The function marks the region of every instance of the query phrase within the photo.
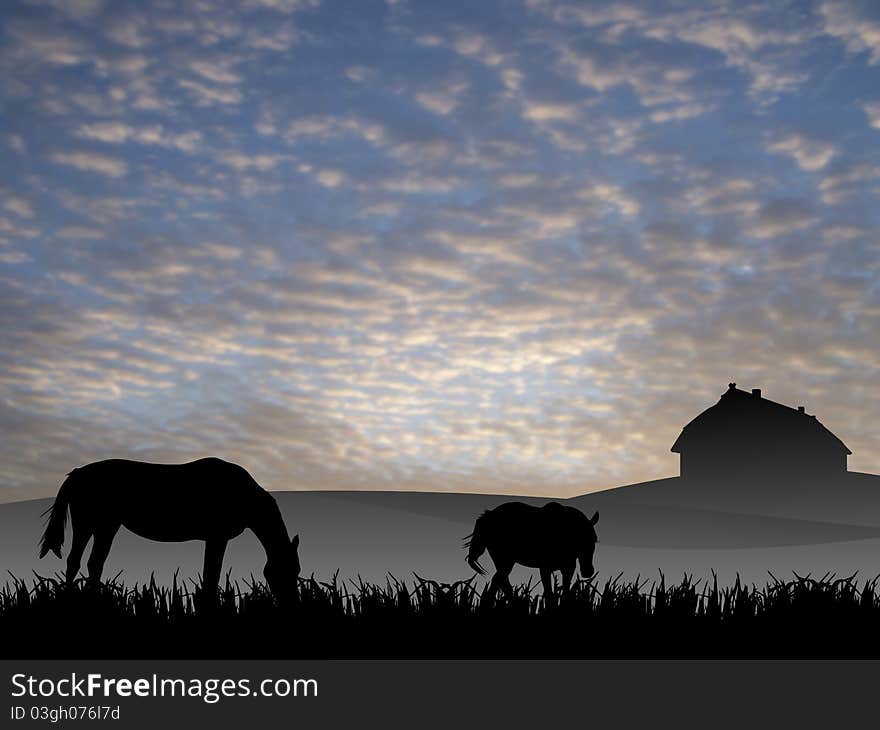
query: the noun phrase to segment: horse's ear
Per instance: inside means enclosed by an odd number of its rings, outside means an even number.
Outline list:
[[[292,548],[297,549],[299,545],[300,540],[298,534],[293,537],[291,541]]]
[[[597,523],[599,519],[599,513],[597,512],[596,511],[590,520],[590,523],[595,526]]]

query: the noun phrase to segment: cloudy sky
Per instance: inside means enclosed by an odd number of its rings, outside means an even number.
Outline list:
[[[550,0],[458,2],[287,0],[199,1],[4,0],[0,13],[0,501],[52,494],[71,467],[111,456],[175,462],[212,454],[242,463],[268,488],[411,488],[562,495],[677,474],[677,456],[668,451],[684,423],[718,399],[730,380],[791,406],[803,404],[851,447],[850,469],[880,472],[880,241],[880,5],[870,0],[756,3],[710,0],[557,3]]]

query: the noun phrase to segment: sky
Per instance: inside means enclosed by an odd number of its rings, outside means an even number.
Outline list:
[[[578,2],[543,0],[460,2],[281,0],[203,1],[3,0],[0,20],[0,501],[52,495],[70,468],[108,457],[180,462],[213,454],[242,464],[268,489],[421,489],[563,496],[678,474],[678,456],[669,450],[685,423],[718,400],[729,382],[814,414],[851,448],[850,470],[880,472],[880,240],[880,5],[870,0],[756,3],[701,0]]]

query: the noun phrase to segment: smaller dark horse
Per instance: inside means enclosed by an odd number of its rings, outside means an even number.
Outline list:
[[[241,466],[215,458],[206,458],[183,464],[159,464],[117,459],[95,462],[71,471],[61,486],[49,514],[48,522],[40,542],[40,559],[50,552],[61,558],[68,512],[72,526],[72,543],[67,560],[66,579],[68,585],[76,578],[84,549],[91,538],[93,543],[88,563],[89,578],[93,583],[99,581],[114,538],[122,525],[139,536],[155,541],[170,542],[201,540],[205,542],[203,585],[206,595],[216,593],[227,543],[249,527],[262,545],[268,558],[263,572],[271,590],[281,598],[293,594],[300,571],[298,552],[299,536],[290,539],[276,500]]]
[[[477,560],[487,549],[496,569],[489,588],[489,594],[492,599],[500,588],[509,597],[512,592],[509,575],[515,563],[539,569],[545,596],[552,596],[552,572],[561,570],[563,591],[568,591],[578,560],[582,578],[587,579],[594,575],[593,558],[597,537],[594,527],[598,521],[598,512],[589,519],[578,509],[553,502],[538,507],[519,502],[508,502],[485,512],[477,518],[473,532],[465,540],[465,546],[468,550],[466,561],[471,568],[482,575],[487,574]]]

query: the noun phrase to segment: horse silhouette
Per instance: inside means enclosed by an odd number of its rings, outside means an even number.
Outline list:
[[[264,575],[271,590],[278,596],[291,595],[300,571],[298,552],[299,536],[290,539],[276,500],[241,466],[215,458],[206,458],[183,464],[159,464],[119,459],[99,461],[72,470],[61,486],[51,508],[47,525],[40,541],[40,559],[50,551],[61,559],[68,511],[72,527],[72,543],[67,560],[66,583],[71,584],[79,571],[82,555],[90,537],[94,540],[88,563],[89,580],[99,581],[114,538],[121,526],[144,538],[165,542],[205,540],[203,587],[206,595],[215,595],[219,582],[224,554],[229,540],[238,536],[247,528],[251,529],[264,548],[267,560]]]
[[[472,533],[465,538],[465,546],[468,550],[466,561],[471,568],[481,575],[487,574],[477,559],[487,550],[497,570],[490,581],[489,594],[491,600],[501,588],[508,597],[513,593],[508,576],[516,563],[539,570],[545,596],[552,596],[552,572],[561,570],[563,590],[567,592],[575,571],[576,561],[580,564],[581,575],[585,580],[594,574],[593,558],[597,537],[594,527],[599,517],[598,512],[589,518],[576,508],[553,502],[538,507],[519,502],[509,502],[482,513],[477,519]]]

